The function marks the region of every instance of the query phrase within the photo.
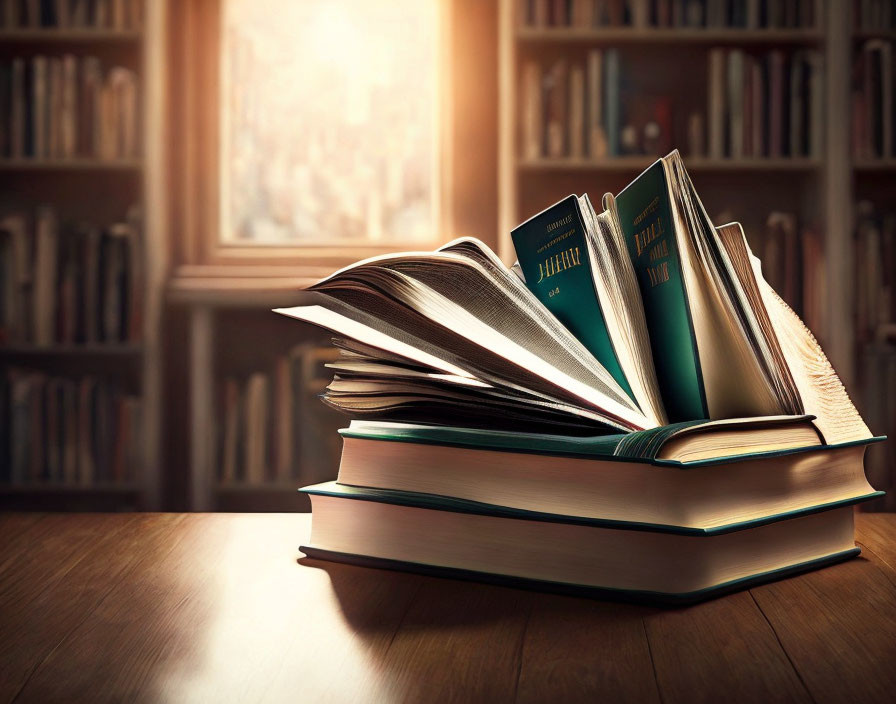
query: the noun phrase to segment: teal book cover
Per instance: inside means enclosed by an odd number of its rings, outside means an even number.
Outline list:
[[[709,417],[699,359],[672,218],[669,191],[662,161],[658,160],[617,196],[616,201],[620,224],[639,284],[651,343],[651,349],[661,394],[670,423]]]
[[[586,230],[578,197],[571,195],[512,230],[511,236],[527,286],[567,329],[579,339],[582,343],[609,372],[631,399],[633,394],[622,369],[610,337],[605,318],[593,281],[593,274],[586,239]]]

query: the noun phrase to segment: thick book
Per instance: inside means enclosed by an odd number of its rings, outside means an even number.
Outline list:
[[[310,543],[300,548],[308,557],[548,590],[566,591],[604,597],[675,603],[696,601],[858,555],[853,536],[853,506],[836,505],[813,513],[717,533],[646,529],[632,524],[610,525],[558,515],[534,515],[528,512],[495,511],[493,507],[405,493],[356,489],[333,482],[304,489],[311,497],[314,518]]]
[[[783,417],[684,424],[630,434],[588,438],[356,420],[342,431],[343,449],[338,478],[340,485],[413,493],[542,514],[553,514],[614,523],[622,521],[662,529],[720,532],[745,523],[762,522],[879,496],[864,477],[863,459],[868,441],[824,445],[808,418]]]

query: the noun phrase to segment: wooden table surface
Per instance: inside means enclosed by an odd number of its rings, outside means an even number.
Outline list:
[[[744,701],[896,702],[896,515],[858,514],[857,539],[864,552],[859,559],[687,608],[667,609],[603,602],[308,560],[296,550],[309,531],[309,516],[301,514],[0,514],[0,702],[141,701],[442,702],[569,701],[695,702]]]

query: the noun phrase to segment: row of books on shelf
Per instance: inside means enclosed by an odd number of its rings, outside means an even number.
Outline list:
[[[818,0],[520,0],[520,18],[523,25],[531,27],[561,27],[586,28],[601,27],[722,28],[758,29],[763,28],[811,28],[817,26],[819,13]]]
[[[778,50],[759,55],[750,55],[739,49],[712,49],[709,55],[708,113],[709,133],[707,152],[711,158],[775,157],[821,157],[823,141],[824,87],[823,65],[820,53],[815,51],[799,51],[788,53]]]
[[[303,344],[278,357],[271,371],[256,371],[245,377],[229,376],[223,379],[219,389],[220,397],[216,437],[219,478],[222,485],[249,485],[254,486],[288,484],[297,480],[321,481],[335,476],[341,442],[336,432],[345,422],[341,414],[320,404],[318,396],[324,392],[327,382],[325,364],[339,356],[333,348]]]
[[[896,122],[893,103],[894,83],[894,58],[892,41],[873,39],[864,43],[859,51],[854,64],[851,101],[852,119],[852,150],[855,157],[860,159],[889,158],[896,156],[894,145],[896,138]]]
[[[755,249],[761,259],[763,276],[781,298],[794,310],[822,342],[826,336],[825,290],[825,266],[822,233],[812,224],[801,222],[797,215],[791,212],[774,211],[767,217],[763,241]]]
[[[887,29],[896,29],[896,2],[892,0],[859,0],[852,3],[853,9],[853,25],[857,30],[871,32]]]
[[[89,158],[111,160],[136,157],[138,153],[137,76],[131,69],[117,65],[105,70],[97,57],[59,56],[37,56],[0,61],[0,157],[50,159]]]
[[[89,344],[135,342],[142,337],[143,267],[139,208],[133,206],[123,220],[104,227],[88,222],[72,222],[61,227],[53,207],[43,206],[37,209],[32,219],[21,212],[0,219],[0,343],[15,345]]]
[[[132,482],[136,478],[140,461],[141,418],[142,406],[139,398],[125,393],[104,381],[93,377],[78,379],[59,378],[12,367],[0,376],[0,484],[35,485],[42,484],[84,486]]]
[[[0,27],[7,29],[29,29],[44,28],[138,30],[142,28],[143,20],[144,0],[0,0]]]
[[[884,326],[896,322],[896,274],[892,265],[896,260],[896,212],[890,210],[882,211],[869,201],[860,201],[857,206],[857,218],[855,238],[856,264],[856,330],[859,341],[868,342],[874,340]]]
[[[562,58],[546,64],[532,59],[523,64],[521,78],[521,150],[524,160],[546,158],[599,159],[629,154],[661,155],[669,150],[674,133],[682,130],[673,123],[673,96],[651,96],[626,91],[619,50],[589,50],[582,65]],[[698,110],[691,113],[686,124],[688,151],[694,155],[709,154],[712,158],[773,157],[821,157],[823,138],[823,69],[819,53],[801,50],[790,54],[776,50],[755,57],[740,50],[713,49],[709,54],[708,120]]]

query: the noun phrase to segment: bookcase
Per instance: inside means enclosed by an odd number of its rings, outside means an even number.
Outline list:
[[[3,231],[4,303],[0,364],[3,381],[3,470],[0,474],[0,505],[21,508],[110,510],[160,508],[161,389],[160,320],[166,261],[164,150],[164,3],[120,0],[112,2],[1,3],[0,44],[3,138],[0,148],[0,227]]]

